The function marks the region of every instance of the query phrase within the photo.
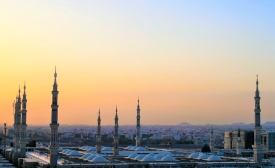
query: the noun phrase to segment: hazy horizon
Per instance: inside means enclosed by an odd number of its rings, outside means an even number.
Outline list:
[[[58,122],[64,124],[83,124],[96,125],[97,121],[98,109],[101,109],[102,125],[113,125],[116,105],[118,109],[119,125],[134,125],[136,120],[137,99],[140,98],[141,114],[141,124],[148,125],[161,124],[166,125],[177,124],[184,122],[195,124],[227,124],[239,122],[254,123],[254,97],[256,85],[256,75],[259,74],[259,85],[261,100],[261,123],[267,122],[274,116],[275,102],[275,65],[275,30],[275,1],[240,1],[234,0],[216,1],[161,1],[107,1],[62,0],[58,1],[46,0],[37,1],[33,0],[24,1],[14,0],[0,1],[0,75],[1,79],[0,96],[0,123],[13,123],[13,109],[12,104],[18,92],[19,84],[22,92],[25,80],[27,88],[27,124],[34,125],[40,124],[45,125],[50,123],[51,111],[51,94],[54,77],[54,67],[57,67],[57,79],[59,94],[59,113]]]

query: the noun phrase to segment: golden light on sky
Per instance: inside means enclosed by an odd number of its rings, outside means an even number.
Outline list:
[[[262,115],[262,122],[271,120],[275,106],[273,102],[275,95],[275,59],[274,36],[275,20],[273,19],[275,6],[273,2],[256,2],[222,1],[209,2],[199,1],[195,2],[167,1],[150,2],[146,1],[133,2],[123,1],[37,1],[31,0],[22,2],[14,0],[0,1],[0,75],[1,79],[0,96],[0,123],[6,122],[11,125],[13,121],[12,103],[15,99],[19,85],[23,88],[24,80],[27,86],[27,124],[49,124],[51,112],[51,93],[54,77],[54,67],[57,66],[59,94],[59,124],[84,124],[95,125],[98,109],[101,109],[102,125],[110,125],[114,124],[115,106],[118,105],[119,124],[135,124],[137,98],[140,97],[141,113],[141,124],[177,124],[181,122],[187,122],[195,124],[226,124],[236,122],[253,123],[254,99],[256,74],[259,74]]]

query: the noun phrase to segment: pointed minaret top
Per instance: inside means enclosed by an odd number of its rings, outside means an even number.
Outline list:
[[[100,109],[99,107],[98,118],[100,118]]]
[[[26,86],[25,81],[24,83],[24,94],[25,96]]]
[[[257,76],[256,85],[258,85],[259,84],[258,79],[258,74]]]
[[[55,70],[54,77],[57,78],[56,67],[55,65]]]
[[[116,107],[116,118],[118,118],[117,111],[117,104]]]
[[[18,98],[20,98],[20,94],[21,90],[20,89],[20,84],[19,86],[19,92],[18,90],[19,95]]]
[[[240,137],[240,128],[238,128],[238,137]]]

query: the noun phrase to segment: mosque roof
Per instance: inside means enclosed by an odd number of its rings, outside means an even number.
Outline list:
[[[142,147],[138,147],[134,150],[137,151],[145,151],[146,149]]]
[[[155,160],[159,161],[165,156],[161,154],[160,154],[158,154],[154,156]]]
[[[150,156],[145,156],[141,161],[143,162],[156,161],[156,159],[154,157]]]
[[[208,155],[204,154],[200,154],[198,157],[198,159],[208,159],[210,157]]]
[[[188,158],[198,158],[199,154],[197,153],[193,153],[189,155]]]
[[[211,161],[218,161],[222,160],[219,156],[213,155],[212,155],[206,160]]]
[[[145,156],[146,155],[137,155],[135,158],[135,160],[139,160],[138,161],[142,160]]]
[[[101,156],[98,156],[96,157],[92,160],[89,162],[99,163],[108,162],[105,158]]]
[[[169,155],[168,155],[164,157],[160,160],[163,161],[175,161],[175,158]]]

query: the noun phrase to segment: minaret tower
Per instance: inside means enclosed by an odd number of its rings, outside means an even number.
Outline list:
[[[55,68],[54,79],[55,77],[54,81],[52,95],[52,102],[51,109],[52,107],[51,121],[50,125],[51,131],[50,149],[50,166],[51,168],[55,168],[57,167],[58,149],[59,145],[58,144],[58,126],[59,128],[58,119],[58,86],[56,81],[57,75],[56,70]]]
[[[214,139],[213,134],[213,127],[211,128],[210,137],[210,144],[209,144],[211,152],[213,153],[214,151],[214,144],[213,140],[214,142],[213,137]]]
[[[24,83],[24,90],[22,102],[21,120],[20,141],[20,156],[21,158],[25,158],[26,148],[27,141],[26,140],[26,130],[27,126],[26,121],[26,115],[27,111],[26,106],[27,102],[26,95],[26,86]]]
[[[258,86],[259,85],[258,78],[258,74],[257,76],[256,87],[255,98],[254,96],[255,104],[255,110],[254,108],[255,116],[254,134],[254,145],[252,146],[254,151],[254,162],[262,163],[262,153],[261,136],[261,130],[260,115],[261,111],[260,106],[260,96]]]
[[[96,151],[97,153],[101,153],[101,147],[102,149],[101,142],[101,123],[100,112],[100,108],[98,114],[98,120],[97,118],[98,124],[97,128],[96,143]]]
[[[241,149],[242,151],[242,147],[240,135],[240,129],[238,129],[238,134],[237,145],[236,149],[237,147],[237,153],[236,151],[237,155],[239,155],[240,156],[242,152]]]
[[[136,123],[136,146],[138,146],[139,148],[140,144],[140,139],[141,141],[140,132],[140,126],[141,128],[140,123],[140,112],[139,97],[138,99],[137,111],[137,115],[136,120],[137,118]]]
[[[18,98],[16,95],[16,98],[14,102],[13,103],[13,111],[14,109],[13,113],[14,117],[14,122],[13,127],[14,125],[13,141],[13,148],[15,148],[16,144],[15,145],[16,141],[16,128],[17,130],[16,125],[16,116],[17,108]]]
[[[114,135],[114,140],[113,155],[115,156],[119,155],[118,142],[119,141],[118,128],[119,127],[118,124],[118,119],[117,110],[117,106],[116,109],[115,121],[114,132],[115,130]]]
[[[20,134],[21,120],[21,98],[20,93],[21,91],[19,86],[18,97],[18,99],[16,105],[17,105],[16,112],[16,127],[15,134],[16,132],[15,146],[13,146],[17,149],[21,148],[20,147],[20,143],[19,142],[20,138]]]

